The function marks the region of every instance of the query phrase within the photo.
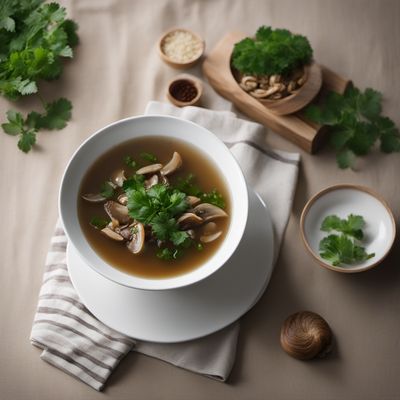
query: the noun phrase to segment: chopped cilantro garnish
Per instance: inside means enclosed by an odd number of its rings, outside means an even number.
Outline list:
[[[109,221],[101,217],[96,216],[91,219],[90,224],[94,227],[101,230],[102,229],[106,227],[108,225]]]
[[[149,153],[145,152],[141,152],[143,153],[140,153],[140,157],[144,160],[152,163],[156,163],[158,159],[157,158],[154,154]]]
[[[107,199],[108,199],[114,196],[114,190],[112,186],[111,186],[109,182],[104,182],[101,186],[100,193],[101,195]]]
[[[123,160],[126,165],[132,168],[135,168],[137,164],[135,160],[130,156],[128,155],[129,156],[125,156]]]

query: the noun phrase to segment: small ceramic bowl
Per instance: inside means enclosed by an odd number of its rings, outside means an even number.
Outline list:
[[[187,29],[179,28],[173,28],[163,34],[159,40],[158,44],[158,48],[159,54],[162,60],[170,66],[177,69],[184,69],[189,68],[193,66],[197,63],[204,53],[205,47],[205,42],[200,36],[193,32]],[[176,32],[185,32],[190,34],[199,41],[202,50],[191,59],[187,61],[181,62],[174,59],[166,55],[163,49],[164,43],[167,37],[171,35]]]
[[[167,93],[167,97],[170,102],[175,105],[179,107],[190,106],[198,105],[200,101],[203,91],[203,86],[200,80],[192,75],[188,74],[181,74],[176,77],[168,84]],[[175,91],[180,89],[177,86],[184,82],[187,81],[196,89],[197,93],[195,97],[189,101],[183,101],[176,97]]]
[[[324,267],[338,272],[349,273],[361,272],[372,268],[380,264],[390,251],[396,235],[396,224],[392,213],[387,203],[377,194],[367,187],[343,184],[329,187],[314,195],[307,203],[302,212],[300,223],[301,235],[306,248],[317,262]],[[349,265],[334,266],[319,256],[319,243],[328,233],[320,230],[323,219],[329,215],[335,215],[345,219],[349,214],[362,215],[366,223],[363,231],[365,235],[362,244],[368,253],[375,253],[374,257],[360,263]]]

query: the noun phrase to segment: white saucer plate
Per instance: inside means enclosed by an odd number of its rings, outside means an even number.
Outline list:
[[[244,235],[237,249],[230,259],[215,273],[202,281],[187,287],[163,291],[151,291],[135,289],[120,285],[98,274],[83,261],[74,247],[69,243],[67,250],[67,262],[72,282],[81,299],[91,313],[108,326],[128,336],[141,340],[163,343],[182,342],[202,337],[215,332],[231,324],[248,311],[259,299],[266,289],[272,273],[274,256],[274,241],[272,223],[268,209],[256,193],[249,189],[249,215]]]

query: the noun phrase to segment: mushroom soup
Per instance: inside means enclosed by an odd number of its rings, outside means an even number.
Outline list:
[[[81,227],[88,242],[95,251],[111,265],[127,273],[147,278],[168,278],[188,272],[201,265],[215,253],[223,241],[229,227],[230,200],[225,181],[212,161],[204,154],[190,145],[180,140],[162,137],[144,137],[130,140],[111,149],[96,160],[85,175],[81,184],[78,201],[78,214]]]

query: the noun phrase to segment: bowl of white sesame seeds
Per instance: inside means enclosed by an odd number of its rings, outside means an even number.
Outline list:
[[[202,56],[205,49],[205,42],[199,35],[187,29],[179,28],[175,28],[168,31],[162,35],[158,43],[159,54],[163,61],[172,67],[180,69],[191,68]]]

